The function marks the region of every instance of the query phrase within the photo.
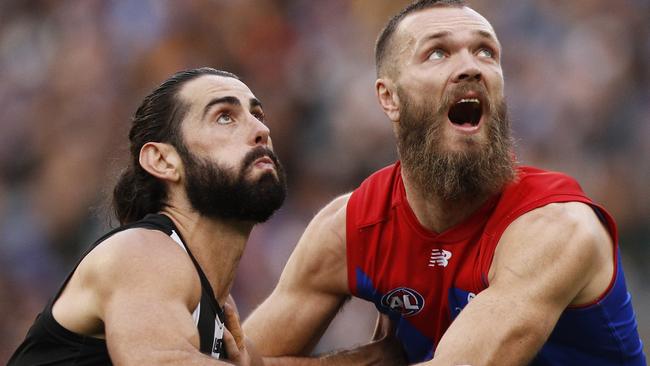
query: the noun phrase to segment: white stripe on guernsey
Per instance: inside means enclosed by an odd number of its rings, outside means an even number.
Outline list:
[[[221,347],[223,346],[217,347],[215,347],[216,343],[217,345],[219,341],[223,339],[224,329],[224,325],[221,321],[221,320],[218,315],[215,319],[214,337],[214,341],[212,349],[211,356],[216,359],[220,359]],[[217,351],[219,352],[214,352]]]
[[[187,254],[187,250],[179,235],[173,230],[170,236]]]
[[[186,248],[179,235],[173,230],[172,229],[172,233],[170,236],[187,254],[188,252]],[[200,309],[201,305],[200,300],[197,306],[192,314],[192,317],[194,321],[196,326],[198,327],[199,318],[200,314]]]

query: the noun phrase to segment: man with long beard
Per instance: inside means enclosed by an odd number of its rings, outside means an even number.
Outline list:
[[[136,112],[130,132],[130,163],[114,189],[113,204],[116,215],[122,226],[105,235],[92,245],[36,320],[23,343],[9,361],[9,365],[106,365],[111,363],[129,365],[227,365],[223,358],[240,365],[256,364],[245,345],[234,306],[229,294],[237,266],[253,226],[268,219],[283,203],[286,193],[284,173],[273,151],[261,104],[245,84],[233,74],[208,68],[201,68],[176,73],[146,97]]]
[[[589,199],[575,180],[563,174],[515,164],[505,104],[500,44],[490,23],[460,0],[420,0],[393,17],[381,33],[376,46],[376,94],[383,110],[393,124],[400,161],[371,175],[354,192],[335,199],[314,218],[300,240],[271,296],[245,321],[244,329],[262,355],[276,357],[308,354],[349,295],[372,301],[380,312],[390,316],[409,362],[425,365],[646,365],[620,262],[615,222],[605,209]],[[398,364],[383,354],[388,349],[364,347],[349,352],[348,364]],[[287,357],[278,359],[277,365],[305,364],[305,360]]]

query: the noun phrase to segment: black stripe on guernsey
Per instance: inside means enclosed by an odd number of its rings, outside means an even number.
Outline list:
[[[202,286],[202,304],[199,314],[198,328],[206,330],[200,333],[200,349],[202,353],[208,354],[212,353],[215,340],[214,336],[215,332],[215,316],[219,318],[222,323],[225,319],[224,314],[222,309],[216,300],[213,290],[203,271],[190,250],[185,244],[184,240],[180,233],[175,227],[171,219],[164,215],[155,215],[163,221],[166,221],[167,227],[172,227],[181,240],[188,254],[195,266],[199,275]],[[207,302],[211,311],[206,311],[205,305],[203,298],[207,298]],[[225,350],[222,350],[220,358],[226,358]],[[171,231],[167,234],[171,235]]]
[[[197,326],[200,338],[200,352],[209,355],[213,355],[213,343],[221,344],[222,340],[215,340],[215,322],[223,323],[224,317],[223,311],[216,300],[212,289],[204,273],[196,260],[183,241],[177,229],[170,218],[161,214],[151,214],[146,216],[140,221],[114,229],[101,237],[88,248],[68,275],[55,295],[50,300],[34,322],[25,339],[8,362],[8,366],[25,365],[73,365],[77,366],[96,365],[111,365],[105,340],[81,335],[70,331],[59,324],[52,316],[52,307],[71,278],[78,265],[89,252],[106,239],[119,232],[132,228],[142,228],[162,231],[171,236],[176,233],[192,261],[199,275],[202,289]],[[219,358],[226,358],[225,353],[221,350]]]

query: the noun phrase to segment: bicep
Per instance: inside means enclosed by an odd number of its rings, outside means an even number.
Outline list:
[[[513,222],[501,237],[490,272],[490,285],[470,302],[446,332],[437,349],[436,358],[453,362],[466,362],[489,365],[518,365],[530,361],[549,336],[562,312],[586,286],[599,262],[598,247],[589,231],[590,224],[583,219],[580,213],[583,208],[578,206],[576,217],[576,208],[573,204],[545,207],[525,215]]]
[[[252,339],[260,353],[267,356],[305,355],[310,352],[335,315],[348,296],[345,254],[345,207],[346,199],[339,198],[318,214],[309,225],[287,263],[278,284],[272,293],[251,315],[244,324],[245,334]]]
[[[150,361],[159,358],[176,357],[185,352],[195,353],[199,347],[199,338],[197,329],[193,321],[191,314],[183,303],[174,299],[151,296],[133,295],[126,289],[114,294],[111,299],[106,305],[104,317],[106,341],[112,359],[116,362],[120,360],[129,360]]]
[[[546,304],[561,311],[585,293],[584,289],[592,283],[597,274],[602,273],[604,268],[612,258],[612,246],[610,238],[589,206],[575,202],[552,204],[542,207],[522,216],[510,225],[499,242],[490,272],[491,288],[494,284],[503,291],[514,287],[533,302]]]
[[[105,258],[97,263],[96,284],[99,307],[99,316],[104,323],[105,334],[109,353],[115,363],[151,363],[157,360],[175,360],[200,355],[198,351],[199,343],[198,331],[194,323],[191,312],[200,299],[200,283],[192,265],[179,248],[162,245],[148,245],[146,235],[143,243],[115,244],[113,249],[104,252]],[[155,257],[150,255],[152,249],[156,251]]]
[[[247,337],[252,340],[256,348],[261,355],[270,357],[283,356],[303,356],[309,354],[320,338],[344,301],[345,297],[311,291],[295,291],[291,289],[283,290],[276,289],[250,316],[244,324],[244,331]]]

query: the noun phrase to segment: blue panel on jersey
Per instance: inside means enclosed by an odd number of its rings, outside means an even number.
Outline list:
[[[451,288],[449,291],[448,298],[450,309],[450,313],[452,321],[459,315],[461,311],[469,302],[475,295],[474,293],[457,288]]]
[[[356,267],[357,295],[366,300],[373,302],[376,308],[381,312],[387,314],[397,327],[396,335],[401,342],[404,350],[406,353],[410,363],[416,363],[426,361],[433,358],[433,353],[435,348],[432,340],[424,335],[417,329],[406,319],[401,317],[401,313],[389,311],[381,305],[381,300],[384,294],[378,291],[375,287],[371,279],[360,269]]]
[[[615,283],[608,294],[600,302],[584,308],[568,309],[563,312],[547,342],[530,365],[539,366],[574,365],[606,366],[613,365],[638,366],[646,366],[646,361],[643,352],[643,345],[638,335],[636,322],[631,303],[631,295],[627,292],[619,254]]]
[[[371,279],[360,269],[356,268],[357,294],[360,297],[369,301],[373,302],[378,308],[383,294],[378,291],[375,287]]]
[[[417,363],[432,360],[434,351],[433,341],[429,338],[425,336],[411,324],[408,320],[393,312],[388,313],[388,314],[392,321],[397,324],[397,330],[396,335],[401,342],[408,357],[410,363]]]

